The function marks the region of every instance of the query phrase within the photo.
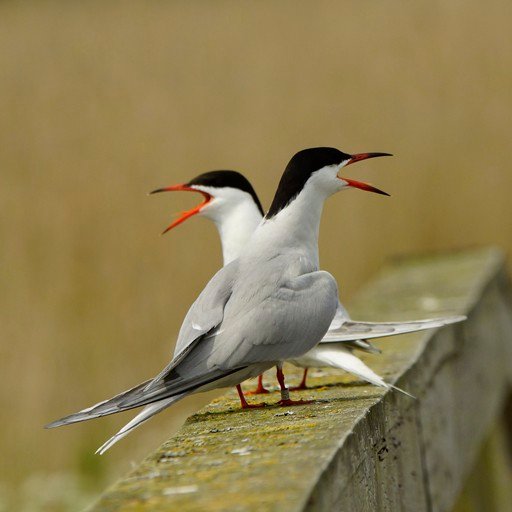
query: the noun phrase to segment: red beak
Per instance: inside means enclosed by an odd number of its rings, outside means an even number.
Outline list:
[[[343,177],[342,180],[348,183],[348,186],[356,188],[363,190],[372,192],[383,195],[389,196],[391,195],[369,184],[362,182],[346,178]]]
[[[162,235],[166,233],[175,227],[194,215],[199,213],[203,207],[207,204],[212,200],[212,196],[204,191],[198,190],[189,186],[185,184],[179,184],[154,190],[149,194],[171,191],[190,191],[202,194],[204,198],[204,201],[195,207],[187,211],[182,212],[179,217],[168,226],[162,233]]]
[[[391,154],[379,152],[373,152],[371,153],[362,153],[351,155],[350,159],[345,166],[345,167],[351,164],[364,160],[372,158],[380,157],[385,156],[394,156]]]
[[[373,186],[366,183],[342,177],[338,177],[346,182],[348,186],[375,193],[384,195],[389,196],[389,194]],[[357,162],[368,159],[373,158],[384,156],[393,156],[388,153],[375,152],[370,153],[365,153],[353,154],[344,167]]]

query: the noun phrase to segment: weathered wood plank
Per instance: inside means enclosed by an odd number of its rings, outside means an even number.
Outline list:
[[[384,392],[333,371],[312,374],[313,389],[303,392],[304,397],[319,400],[315,405],[285,409],[269,407],[262,410],[240,411],[232,391],[188,419],[183,428],[128,476],[105,493],[91,510],[104,512],[131,511],[299,511],[303,510],[398,511],[450,510],[482,442],[503,405],[511,377],[512,316],[502,253],[490,248],[394,260],[358,296],[350,309],[355,318],[387,320],[419,318],[458,313],[469,314],[468,321],[433,332],[411,334],[379,341],[384,354],[364,356],[378,372],[416,396],[416,401],[395,392]],[[278,401],[274,394],[266,401]]]

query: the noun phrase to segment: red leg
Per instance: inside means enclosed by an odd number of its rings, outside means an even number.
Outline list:
[[[248,403],[245,398],[244,394],[242,390],[241,385],[237,385],[236,387],[241,403],[241,408],[244,409],[259,408],[264,407],[267,405],[265,403],[251,404]]]
[[[291,400],[289,397],[289,393],[288,389],[285,384],[285,378],[281,366],[277,365],[277,379],[279,383],[281,391],[281,400],[277,403],[282,406],[289,406],[310,404],[314,401],[300,400]]]
[[[249,391],[244,394],[248,396],[260,394],[267,394],[270,392],[264,387],[263,382],[263,374],[262,374],[258,376],[258,381],[257,388],[253,391]]]
[[[308,372],[308,368],[307,367],[304,371],[303,377],[301,382],[298,386],[290,388],[290,390],[295,391],[299,390],[303,390],[307,389],[306,381]]]

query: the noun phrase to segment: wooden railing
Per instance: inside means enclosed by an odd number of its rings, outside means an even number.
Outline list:
[[[232,391],[189,418],[181,430],[139,465],[132,473],[109,489],[90,510],[96,511],[350,511],[451,511],[486,439],[501,417],[510,389],[512,370],[512,318],[509,286],[502,253],[493,249],[477,249],[458,252],[396,259],[389,263],[360,293],[350,307],[353,318],[369,320],[403,320],[454,314],[468,314],[468,321],[433,331],[405,335],[379,341],[383,354],[362,356],[378,373],[415,396],[415,400],[396,392],[386,392],[334,371],[312,372],[311,387],[300,396],[317,400],[313,405],[290,408],[270,407],[242,412]],[[278,394],[265,397],[268,402],[277,402]]]

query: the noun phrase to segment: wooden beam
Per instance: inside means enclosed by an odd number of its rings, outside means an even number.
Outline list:
[[[416,396],[415,400],[397,392],[387,392],[333,371],[311,372],[310,389],[300,393],[300,397],[316,399],[315,405],[290,408],[270,407],[242,412],[232,391],[189,418],[182,429],[103,495],[91,511],[276,511],[440,511],[451,510],[485,438],[503,409],[511,379],[512,318],[509,283],[505,272],[503,255],[495,249],[477,249],[458,252],[394,259],[363,289],[349,309],[356,320],[404,320],[467,313],[468,321],[432,331],[379,340],[382,355],[362,355],[363,360],[388,380]],[[300,379],[299,371],[290,369],[291,381]],[[277,393],[264,397],[269,403],[278,401]]]

